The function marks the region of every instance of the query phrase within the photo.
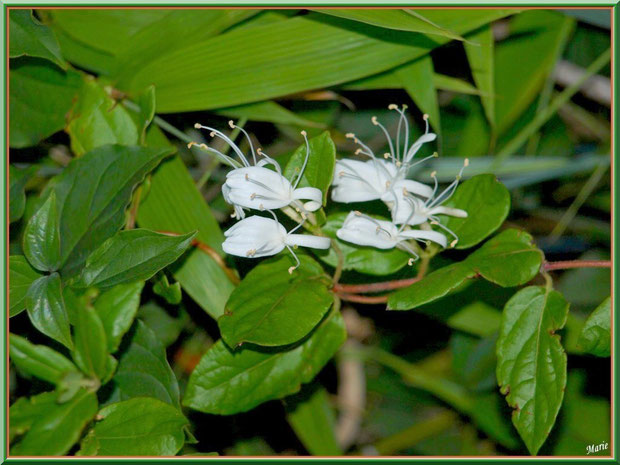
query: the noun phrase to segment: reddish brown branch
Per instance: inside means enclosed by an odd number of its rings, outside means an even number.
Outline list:
[[[542,268],[547,271],[556,270],[568,269],[581,268],[611,268],[612,264],[610,260],[575,260],[571,261],[565,261],[547,262],[543,263]]]
[[[371,293],[392,290],[403,288],[408,286],[420,280],[421,279],[417,277],[392,281],[363,284],[336,284],[333,289],[338,293]]]
[[[370,304],[387,303],[388,296],[367,296],[355,294],[343,293],[338,293],[338,295],[342,300],[346,301],[359,303]]]

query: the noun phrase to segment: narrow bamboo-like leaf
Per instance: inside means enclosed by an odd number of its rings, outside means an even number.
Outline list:
[[[9,452],[14,456],[39,456],[66,455],[79,438],[83,429],[90,422],[97,412],[97,398],[95,393],[82,389],[69,401],[61,404],[46,402],[46,407],[39,417],[32,422],[30,429],[26,434]]]
[[[495,99],[494,52],[494,39],[491,26],[488,25],[467,36],[468,40],[464,45],[472,74],[477,87],[480,92],[482,104],[489,123],[495,125]]]
[[[334,412],[330,404],[327,392],[322,386],[314,386],[309,385],[307,389],[303,389],[299,394],[284,399],[287,413],[287,419],[297,436],[312,455],[329,456],[337,456],[343,453],[336,439],[335,429],[335,417]]]
[[[95,309],[89,305],[83,305],[76,311],[75,334],[75,347],[72,355],[76,364],[86,375],[100,379],[104,378],[108,372],[108,355],[106,335],[101,319]]]
[[[31,265],[42,271],[53,271],[57,270],[60,262],[60,244],[58,220],[58,212],[55,193],[53,191],[35,214],[29,220],[24,231],[23,245],[24,253]]]
[[[190,245],[195,233],[191,233],[179,236],[173,236],[157,233],[144,229],[134,229],[120,232],[105,242],[89,256],[78,280],[78,284],[85,287],[96,286],[103,288],[111,287],[123,283],[146,280],[162,269],[178,259]]]
[[[304,118],[273,101],[266,101],[224,108],[216,111],[214,113],[236,118],[246,118],[252,121],[261,121],[282,124],[294,125],[302,127],[324,127],[324,125]]]
[[[20,255],[11,255],[9,258],[9,314],[11,317],[17,315],[26,308],[26,299],[27,293],[32,283],[42,276],[40,273],[33,269],[24,256]]]
[[[57,25],[56,23],[52,22],[51,26],[59,43],[63,55],[66,60],[86,70],[92,71],[101,75],[110,75],[115,66],[115,57],[110,53],[96,47],[91,46],[77,39]]]
[[[611,298],[609,297],[595,309],[585,322],[579,338],[578,345],[582,350],[600,357],[609,357],[611,352]]]
[[[75,365],[63,355],[56,351],[44,345],[35,345],[31,343],[26,339],[16,334],[10,334],[9,339],[9,352],[11,360],[21,373],[39,378],[54,384],[58,384],[66,373],[74,371],[77,372]]]
[[[9,11],[9,57],[14,58],[19,57],[24,55],[47,59],[53,62],[62,68],[66,68],[66,64],[63,59],[57,42],[52,31],[46,26],[40,23],[33,17],[32,10],[26,9],[14,9]]]
[[[129,201],[134,188],[171,150],[163,148],[130,147],[115,145],[108,145],[97,148],[82,156],[73,160],[59,176],[55,178],[50,189],[54,191],[56,195],[59,217],[63,277],[70,277],[80,270],[87,257],[107,239],[114,235],[122,226],[125,218],[124,211]]]
[[[499,228],[506,218],[510,209],[510,194],[503,184],[490,174],[482,174],[473,177],[458,187],[454,195],[445,205],[451,207],[457,208],[467,211],[467,218],[445,217],[444,224],[454,232],[459,237],[455,248],[462,249],[469,248],[479,243]]]
[[[291,275],[288,270],[292,264],[288,255],[259,264],[252,270],[232,293],[226,305],[226,312],[217,320],[223,339],[229,347],[235,348],[245,342],[266,346],[281,346],[297,342],[308,334],[321,320],[332,304],[333,296],[328,288],[328,280],[322,268],[308,256],[299,256],[301,264]]]
[[[111,456],[120,455],[161,456],[171,456],[176,454],[183,446],[185,435],[183,428],[189,423],[178,409],[154,398],[142,398],[138,397],[109,405],[100,410],[97,417],[98,421],[82,442],[78,455],[94,455]]]
[[[116,352],[123,336],[130,328],[136,315],[140,301],[140,295],[144,285],[143,280],[130,283],[117,285],[100,294],[94,303],[94,307],[98,314],[105,330],[108,350],[111,353]]]
[[[532,286],[521,290],[508,301],[504,309],[503,319],[497,344],[497,375],[498,383],[509,405],[514,409],[512,421],[531,454],[535,455],[547,438],[554,424],[563,399],[566,382],[566,354],[560,342],[560,337],[554,333],[563,328],[568,314],[568,304],[559,292],[541,287]]]
[[[56,273],[38,278],[33,282],[28,291],[25,299],[29,317],[32,323],[38,330],[69,348],[73,347],[70,330],[68,317],[62,294],[60,276]]]
[[[130,342],[121,354],[116,372],[112,380],[113,390],[106,402],[108,404],[138,397],[152,397],[178,408],[180,407],[178,382],[166,358],[165,348],[152,330],[138,319],[128,335]]]
[[[297,392],[302,384],[307,383],[314,377],[334,354],[347,337],[343,320],[339,312],[334,310],[303,342],[289,348],[283,349],[245,347],[233,352],[220,340],[207,351],[192,374],[183,401],[183,405],[202,412],[226,415],[247,411],[263,402],[282,397]]]
[[[430,122],[436,132],[441,132],[440,116],[436,90],[434,84],[434,72],[433,63],[429,54],[405,66],[401,67],[396,70],[396,74],[401,80],[403,87],[408,93],[417,106],[423,113],[427,114]]]

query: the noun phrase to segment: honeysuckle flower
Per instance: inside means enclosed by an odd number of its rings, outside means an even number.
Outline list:
[[[259,210],[280,209],[292,204],[301,211],[310,212],[318,210],[322,204],[322,193],[319,189],[312,187],[298,187],[310,155],[310,148],[306,132],[302,131],[306,146],[306,155],[302,168],[292,183],[282,175],[280,165],[259,148],[255,152],[251,139],[247,132],[230,121],[230,127],[239,129],[246,137],[249,143],[254,163],[252,166],[241,150],[231,139],[221,132],[210,127],[198,124],[194,127],[211,130],[211,137],[219,137],[231,146],[243,164],[234,164],[235,160],[204,144],[198,145],[214,153],[221,159],[225,161],[234,168],[227,174],[227,178],[222,190],[225,201],[232,205],[235,211],[233,215],[240,219],[245,217],[244,208]],[[265,167],[272,164],[276,171]],[[263,158],[257,161],[257,154]]]
[[[338,238],[344,241],[363,246],[369,246],[381,249],[389,249],[398,248],[407,252],[417,259],[418,255],[407,241],[411,240],[415,240],[423,242],[430,241],[434,242],[446,248],[447,240],[444,234],[436,231],[426,230],[405,229],[406,224],[399,227],[391,222],[383,220],[378,220],[357,211],[349,213],[342,226],[336,233]]]
[[[303,222],[299,224],[289,232],[279,223],[274,213],[270,211],[274,219],[258,216],[251,216],[236,223],[224,233],[226,238],[222,245],[224,251],[229,254],[244,257],[256,258],[274,255],[287,248],[296,260],[296,265],[289,268],[289,274],[299,266],[300,262],[293,250],[293,247],[300,246],[327,250],[330,246],[330,238],[293,233],[302,226]]]
[[[397,111],[400,115],[395,142],[393,141],[385,127],[374,116],[372,120],[373,124],[380,127],[387,139],[390,152],[383,155],[384,160],[378,158],[370,148],[362,142],[352,133],[347,133],[347,137],[353,139],[356,144],[360,146],[355,153],[370,157],[368,161],[363,161],[342,159],[337,161],[333,181],[332,200],[344,203],[367,201],[380,199],[388,203],[394,195],[394,191],[400,191],[404,189],[409,193],[428,198],[432,192],[432,188],[416,181],[405,178],[412,167],[430,158],[437,157],[436,153],[415,163],[411,163],[412,159],[424,143],[432,141],[436,138],[435,134],[429,132],[428,118],[425,114],[426,128],[424,134],[409,147],[409,128],[405,113],[406,105],[401,110],[395,105],[390,105],[389,109]],[[401,133],[405,133],[402,138],[404,144],[401,148]]]

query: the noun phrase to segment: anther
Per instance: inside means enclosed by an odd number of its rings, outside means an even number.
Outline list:
[[[250,196],[250,200],[254,200],[257,194],[256,193],[252,193]]]
[[[355,138],[355,134],[353,133],[346,133],[345,136],[347,138]]]
[[[199,123],[195,123],[194,126],[194,128],[199,129],[201,128],[201,124]]]
[[[355,155],[359,155],[362,151],[361,147],[360,149],[359,147],[354,153]]]
[[[359,211],[354,211],[354,214],[357,216],[362,216],[362,213]]]
[[[428,114],[424,114],[423,116],[423,120],[426,121],[429,119],[429,115]]]
[[[260,155],[262,156],[263,155],[263,151],[262,148],[258,147],[260,148],[257,148],[256,152]]]
[[[452,248],[455,247],[456,243],[457,245],[458,239],[453,240],[450,244],[451,249]]]
[[[216,135],[215,131],[211,131],[213,132],[210,132],[210,137],[215,137]]]
[[[307,136],[307,132],[304,130],[303,130],[299,133],[303,136]]]
[[[399,161],[396,161],[396,165],[397,167],[401,167],[402,165],[403,164]]]
[[[296,266],[292,266],[288,268],[288,273],[291,274],[292,274],[295,269],[296,269]]]
[[[249,176],[246,172],[245,176],[245,180],[248,181],[249,181]]]
[[[384,153],[383,155],[384,159],[386,159],[390,158],[391,155],[388,153]]]
[[[406,110],[408,109],[408,105],[404,104],[402,106],[402,110]]]
[[[469,160],[467,157],[464,161],[464,167],[468,167],[469,165]]]
[[[408,263],[409,266],[412,266],[414,264],[415,260],[414,258],[409,258]]]
[[[371,120],[373,125],[378,125],[377,117],[376,116],[372,116]]]
[[[187,148],[190,149],[191,149],[192,146],[197,145],[197,143],[192,141],[193,142],[189,142],[187,145]]]
[[[390,104],[389,106],[388,104],[388,109],[393,110],[397,110],[398,108],[399,107],[395,104]]]
[[[431,178],[435,178],[437,174],[437,173],[438,172],[434,171],[430,174]]]
[[[259,210],[263,211],[264,210],[264,206],[263,204],[259,204]]]

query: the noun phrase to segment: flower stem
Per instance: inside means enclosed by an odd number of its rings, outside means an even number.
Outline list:
[[[334,272],[332,279],[335,288],[338,285],[339,280],[342,274],[344,263],[344,255],[342,251],[338,245],[335,239],[332,239],[331,242],[332,247],[336,255],[337,259],[337,265]]]
[[[368,304],[372,304],[387,303],[388,296],[369,296],[354,294],[344,293],[340,292],[336,294],[341,300],[351,302],[361,303]]]
[[[371,293],[399,289],[410,285],[418,281],[421,278],[416,277],[405,279],[392,281],[363,284],[337,284],[334,286],[334,290],[339,293]]]
[[[571,261],[565,261],[547,262],[543,263],[542,267],[545,271],[558,270],[580,268],[611,268],[612,265],[611,260],[573,260]]]

